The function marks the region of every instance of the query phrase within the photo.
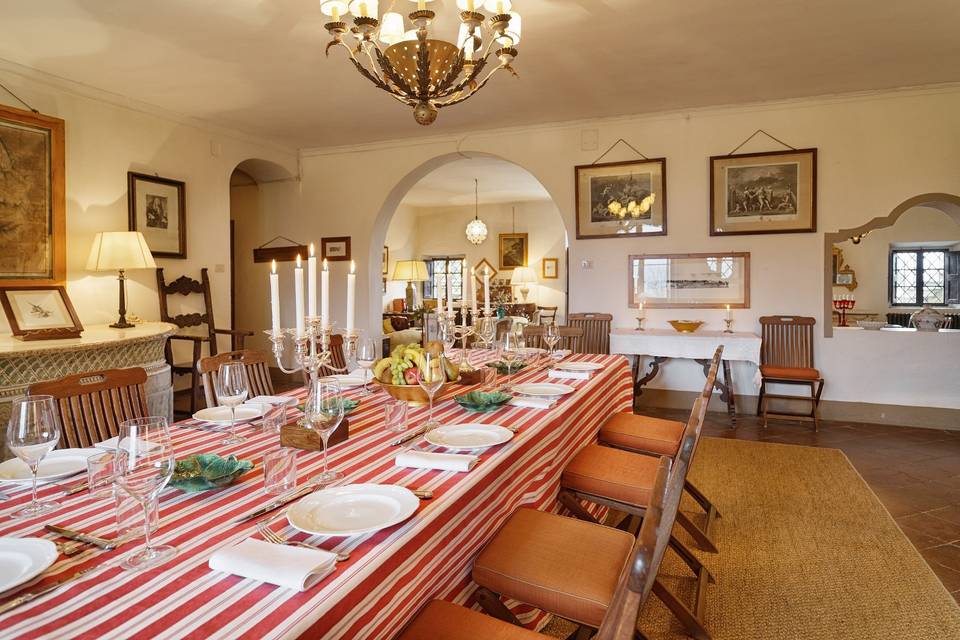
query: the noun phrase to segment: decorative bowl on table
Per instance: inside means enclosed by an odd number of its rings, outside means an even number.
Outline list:
[[[498,361],[494,362],[490,362],[485,366],[496,370],[499,375],[508,375],[508,373],[516,373],[527,367],[526,363],[520,362],[515,364],[508,369],[507,363],[503,361]]]
[[[400,401],[405,402],[412,407],[420,407],[429,405],[429,398],[426,392],[421,388],[419,384],[413,385],[396,385],[379,382],[377,383],[392,397]],[[458,383],[459,379],[452,382],[445,382],[437,391],[434,395],[435,399],[441,397],[451,384]]]
[[[241,475],[251,470],[254,466],[251,461],[238,459],[233,455],[222,457],[215,454],[197,454],[177,461],[174,472],[169,484],[174,487],[189,493],[223,488],[231,484]]]
[[[488,393],[488,392],[473,391],[453,398],[460,406],[469,411],[481,413],[496,411],[512,399],[512,395],[507,393],[499,392]]]
[[[704,324],[704,321],[694,320],[668,320],[669,324],[678,332],[683,333],[692,333],[698,330]]]
[[[879,330],[885,327],[889,326],[887,322],[882,321],[864,320],[858,320],[857,325],[861,328],[867,330]]]

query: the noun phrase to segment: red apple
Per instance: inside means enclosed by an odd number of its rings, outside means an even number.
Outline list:
[[[411,385],[418,385],[418,377],[419,371],[417,367],[412,367],[412,368],[405,370],[403,374],[406,384]]]

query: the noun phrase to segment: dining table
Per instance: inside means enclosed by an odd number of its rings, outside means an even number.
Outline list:
[[[111,552],[92,548],[72,557],[61,556],[38,580],[21,588],[32,591],[89,568],[87,574],[0,616],[1,638],[136,639],[140,638],[255,639],[308,638],[386,639],[395,637],[432,598],[472,605],[476,586],[471,580],[472,560],[512,513],[522,507],[556,511],[561,471],[580,449],[595,440],[601,424],[613,413],[631,410],[633,390],[629,362],[620,355],[572,354],[563,359],[603,365],[587,379],[549,381],[567,383],[576,389],[549,408],[506,406],[489,413],[470,413],[452,398],[478,388],[453,384],[436,401],[433,414],[441,424],[486,423],[507,426],[516,434],[504,444],[476,451],[480,461],[468,472],[405,468],[395,464],[397,433],[384,429],[383,407],[394,400],[374,383],[372,395],[364,395],[360,386],[344,390],[344,396],[360,401],[349,417],[349,438],[329,450],[329,465],[345,476],[336,485],[367,483],[396,485],[433,492],[406,521],[372,533],[349,537],[314,536],[299,532],[278,518],[272,527],[292,539],[317,544],[325,549],[350,555],[328,576],[304,592],[212,570],[207,564],[213,552],[258,537],[256,521],[239,522],[242,517],[276,499],[264,492],[263,456],[279,447],[279,435],[264,432],[258,421],[237,429],[246,440],[233,446],[220,444],[224,434],[190,418],[170,426],[177,459],[206,452],[253,461],[254,468],[223,489],[189,494],[168,486],[159,497],[160,526],[152,540],[178,548],[175,558],[153,569],[133,573],[120,567],[121,558],[142,544],[139,539]],[[114,499],[94,499],[86,491],[68,496],[63,493],[64,482],[42,486],[39,497],[58,500],[59,510],[30,519],[15,520],[9,516],[30,500],[29,486],[0,486],[8,498],[0,503],[0,536],[55,538],[43,526],[53,524],[112,538],[116,529]],[[297,477],[301,485],[322,470],[322,456],[319,452],[297,451]],[[548,381],[548,367],[530,366],[513,375],[513,383]],[[493,357],[493,351],[469,350],[467,359],[479,368]],[[410,430],[427,421],[428,408],[418,407],[409,411]],[[546,617],[539,611],[519,608],[523,620],[533,625]],[[418,439],[404,445],[427,451],[445,451]],[[300,388],[290,392],[300,403],[307,392]],[[298,409],[290,409],[290,422],[302,416]]]

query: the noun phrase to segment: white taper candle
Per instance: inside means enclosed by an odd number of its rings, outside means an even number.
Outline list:
[[[330,301],[329,268],[326,257],[323,261],[321,276],[321,318],[322,326],[327,327],[330,322],[329,309]]]
[[[307,292],[308,298],[307,313],[311,316],[317,316],[317,262],[314,243],[310,243],[309,248],[307,271]]]
[[[298,337],[302,337],[305,332],[305,326],[303,288],[303,272],[301,255],[296,255],[296,264],[294,272],[295,280],[295,300],[296,322],[296,331]]]
[[[346,330],[348,334],[353,331],[355,323],[355,295],[356,283],[355,262],[351,261],[350,271],[347,276],[347,307]]]
[[[280,320],[279,287],[279,277],[277,271],[276,261],[274,259],[271,264],[271,272],[269,277],[271,300],[271,311],[272,333],[275,337],[281,333]]]

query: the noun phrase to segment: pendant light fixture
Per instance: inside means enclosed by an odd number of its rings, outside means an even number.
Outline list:
[[[478,188],[478,179],[475,179],[475,219],[469,222],[466,228],[466,236],[469,242],[475,245],[480,245],[486,240],[488,233],[487,226],[483,221],[479,219]]]

